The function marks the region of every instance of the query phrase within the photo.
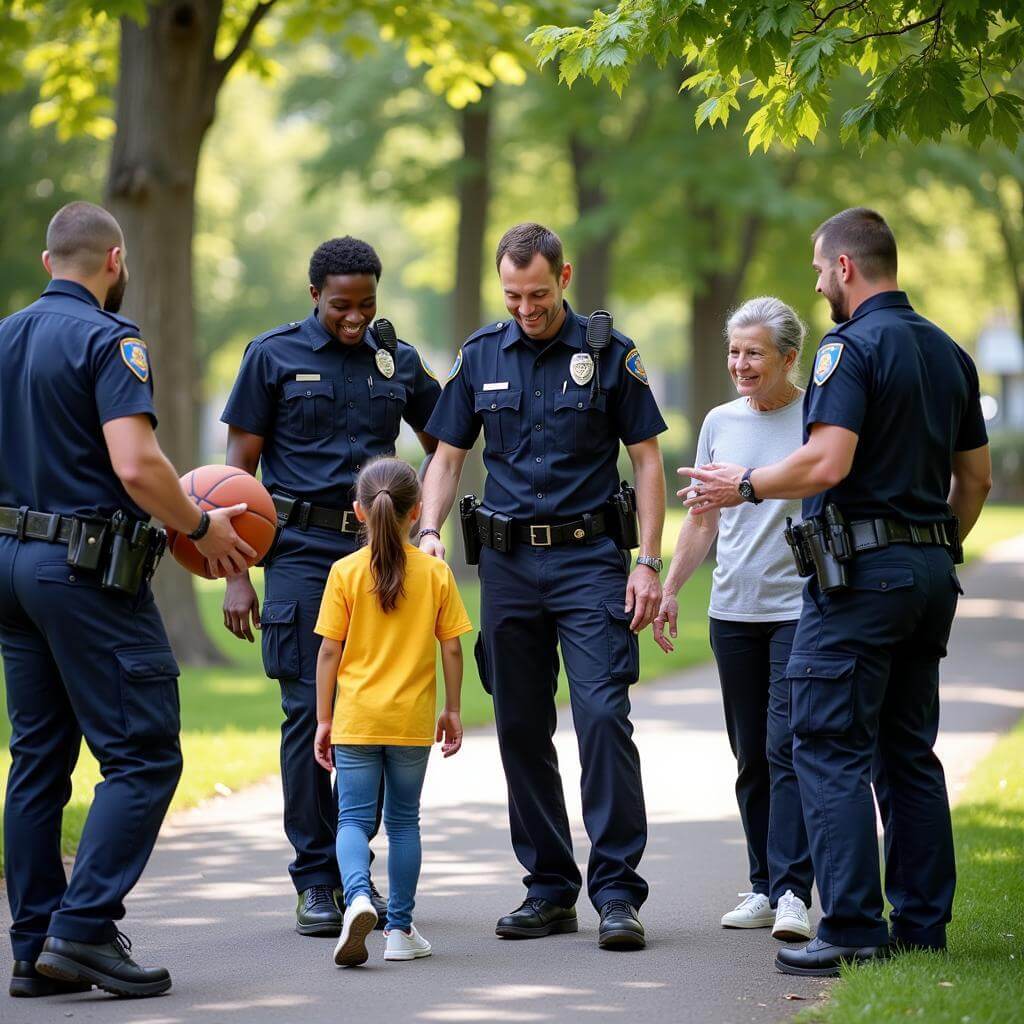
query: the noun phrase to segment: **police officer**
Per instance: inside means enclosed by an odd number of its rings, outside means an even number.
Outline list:
[[[238,571],[255,552],[235,535],[229,521],[244,505],[203,513],[187,500],[154,435],[153,387],[146,347],[135,324],[117,314],[128,278],[122,229],[106,210],[76,201],[58,211],[48,226],[43,264],[53,279],[39,300],[0,323],[0,634],[11,727],[11,763],[5,806],[5,857],[14,962],[11,996],[43,996],[98,987],[122,995],[154,995],[171,987],[165,968],[141,968],[129,957],[130,944],[115,925],[125,914],[123,902],[147,862],[180,773],[178,669],[147,581],[164,534],[146,525],[150,514],[189,536],[221,572]],[[83,735],[99,764],[104,780],[96,789],[69,881],[61,860],[61,819]]]
[[[376,315],[381,262],[371,245],[349,236],[323,242],[310,259],[309,276],[313,310],[305,320],[275,328],[250,342],[222,418],[229,426],[226,462],[254,473],[261,464],[263,481],[275,496],[281,533],[266,563],[263,613],[247,572],[229,579],[224,604],[224,625],[238,637],[253,641],[252,626],[261,629],[264,666],[269,677],[280,681],[283,712],[281,755],[285,830],[296,856],[289,868],[297,893],[296,929],[300,934],[337,936],[342,917],[334,896],[341,884],[335,851],[337,807],[329,776],[313,759],[313,742],[316,729],[315,673],[319,639],[313,632],[330,564],[357,549],[360,528],[351,507],[357,471],[371,458],[393,454],[402,418],[412,426],[428,454],[437,444],[424,430],[441,390],[435,376],[412,346],[396,339],[387,320],[370,327]],[[382,928],[386,919],[386,903],[373,891]]]
[[[509,229],[498,246],[496,261],[509,319],[477,330],[461,348],[427,430],[441,441],[426,476],[420,547],[443,558],[438,531],[451,509],[462,465],[482,426],[487,474],[482,510],[492,528],[480,554],[481,630],[476,652],[481,677],[494,699],[497,732],[508,787],[512,844],[526,874],[527,898],[519,908],[497,922],[499,937],[530,938],[577,930],[576,901],[580,887],[553,741],[559,643],[570,684],[573,719],[580,747],[584,820],[592,846],[588,872],[588,894],[601,915],[599,945],[612,949],[640,949],[646,940],[637,912],[647,896],[647,885],[637,871],[647,838],[638,753],[631,738],[628,689],[639,673],[637,632],[654,619],[660,598],[660,542],[664,511],[664,479],[656,434],[666,430],[636,348],[616,331],[602,353],[586,345],[587,318],[577,315],[562,298],[573,274],[557,234],[529,222]],[[616,457],[622,440],[634,466],[641,532],[639,565],[627,576],[628,561],[610,535],[609,500],[617,489]]]
[[[945,333],[915,312],[896,282],[896,243],[884,219],[871,209],[846,209],[822,224],[813,236],[817,290],[828,300],[836,327],[820,344],[804,404],[805,444],[790,457],[771,466],[679,470],[700,480],[700,491],[685,502],[697,511],[767,498],[804,497],[800,538],[817,564],[817,577],[809,580],[788,666],[793,751],[823,913],[816,937],[806,947],[780,949],[775,966],[785,974],[836,975],[841,961],[859,964],[904,948],[943,949],[953,901],[955,874],[950,814],[943,770],[933,751],[939,721],[938,676],[961,587],[954,568],[960,538],[973,527],[991,485],[989,453],[974,362]],[[876,747],[876,783],[886,831],[886,894],[892,905],[891,937],[884,920],[871,782]]]

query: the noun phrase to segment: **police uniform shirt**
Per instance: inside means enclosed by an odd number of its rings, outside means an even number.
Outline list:
[[[267,488],[281,490],[319,505],[337,508],[351,504],[354,479],[362,465],[375,456],[392,455],[403,417],[415,431],[423,431],[441,390],[436,378],[413,347],[400,340],[394,356],[394,376],[386,377],[377,366],[378,341],[370,328],[358,345],[342,345],[324,329],[314,313],[302,321],[281,326],[255,339],[247,348],[221,420],[264,439],[261,455],[262,479]]]
[[[591,382],[577,383],[570,366],[576,356],[577,377],[591,351],[585,343],[587,317],[576,315],[566,303],[566,317],[556,338],[538,343],[524,336],[515,320],[497,322],[471,335],[456,357],[442,396],[426,428],[433,436],[461,449],[471,449],[482,427],[484,434],[484,460],[487,471],[484,499],[486,506],[525,521],[558,522],[597,510],[618,489],[617,458],[620,441],[628,446],[651,438],[667,429],[652,393],[639,354],[630,340],[616,331],[599,358],[600,389],[591,402]]]
[[[945,520],[950,514],[947,502],[954,452],[976,449],[988,442],[981,408],[978,375],[971,357],[936,326],[914,311],[903,291],[888,291],[871,297],[821,341],[804,401],[804,439],[814,423],[841,426],[859,435],[851,472],[840,484],[804,501],[803,517],[821,514],[826,503],[836,502],[847,519],[885,517],[923,523]]]
[[[107,516],[120,509],[143,520],[149,516],[132,501],[113,470],[102,430],[103,423],[142,413],[156,426],[151,374],[146,346],[139,338],[139,327],[128,319],[103,310],[89,290],[74,281],[54,279],[35,303],[0,322],[0,505],[68,515]]]

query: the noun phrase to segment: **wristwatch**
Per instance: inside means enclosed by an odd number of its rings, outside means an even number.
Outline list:
[[[754,504],[758,504],[765,500],[757,497],[752,483],[749,479],[754,467],[746,469],[737,488],[740,496],[744,501]]]
[[[643,565],[655,571],[655,573],[660,574],[663,568],[663,561],[660,557],[645,555],[639,555],[636,560],[638,565]]]

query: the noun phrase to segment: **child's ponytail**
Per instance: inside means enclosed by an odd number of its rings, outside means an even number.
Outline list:
[[[358,476],[355,494],[366,515],[366,528],[370,554],[370,567],[376,593],[382,610],[388,612],[394,609],[400,596],[404,596],[404,580],[407,562],[403,521],[419,500],[421,491],[417,474],[407,462],[393,458],[381,458],[367,465]]]

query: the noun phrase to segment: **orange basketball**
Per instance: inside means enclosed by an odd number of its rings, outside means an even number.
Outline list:
[[[208,511],[245,502],[248,510],[232,518],[233,529],[257,552],[258,560],[267,554],[273,542],[277,525],[275,508],[270,493],[256,478],[239,468],[222,465],[206,465],[198,468],[181,477],[182,488],[187,496],[203,510]],[[168,528],[168,549],[178,563],[193,574],[210,579],[215,578],[207,561],[185,535]]]

